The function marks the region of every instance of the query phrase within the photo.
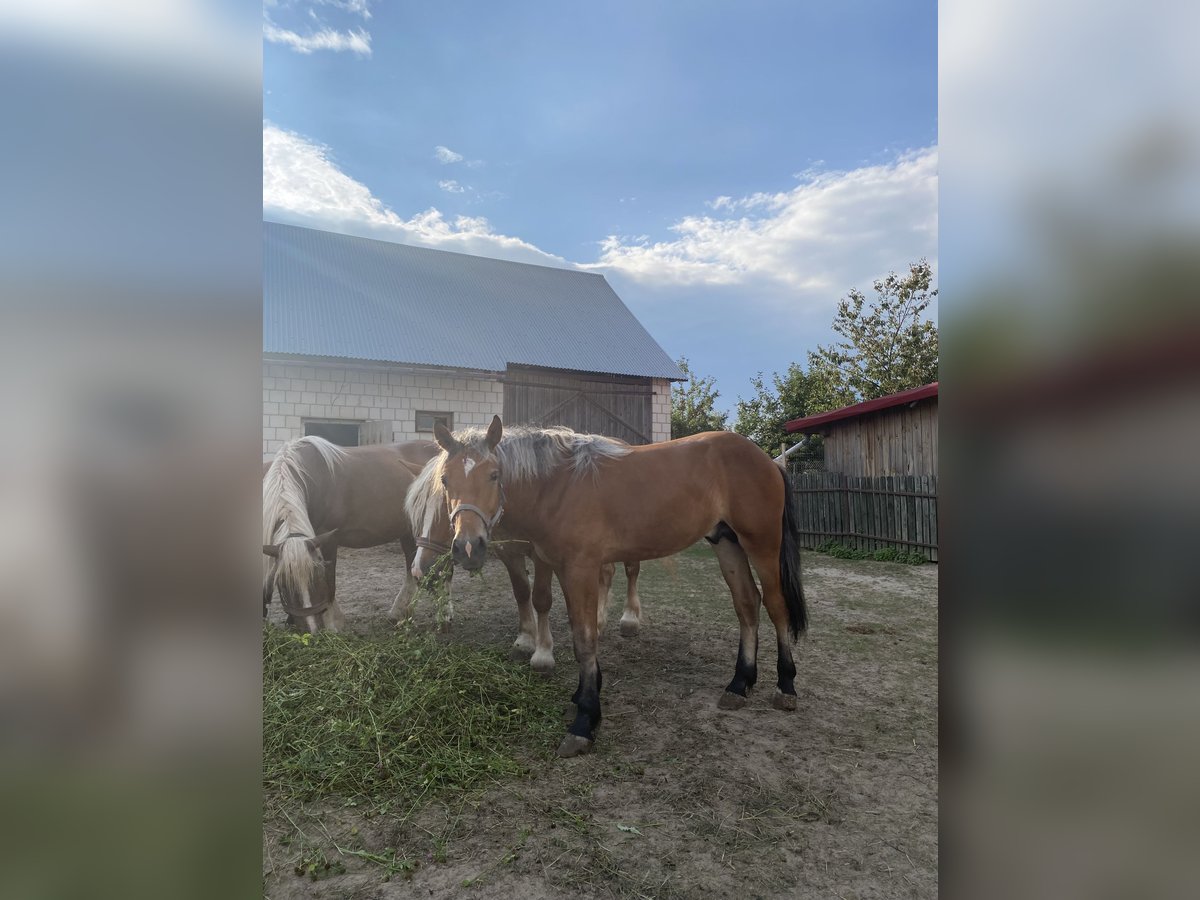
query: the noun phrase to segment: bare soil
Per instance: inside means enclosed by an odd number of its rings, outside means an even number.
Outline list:
[[[758,687],[743,710],[719,711],[716,701],[732,675],[737,647],[737,618],[712,554],[702,544],[671,559],[643,564],[640,588],[644,613],[641,635],[624,639],[617,628],[626,584],[619,568],[601,648],[604,716],[593,754],[564,761],[553,756],[556,742],[528,749],[528,776],[429,806],[403,825],[398,816],[369,816],[353,808],[309,810],[286,828],[268,826],[264,833],[264,891],[274,898],[546,898],[565,897],[739,898],[830,897],[852,900],[934,897],[937,891],[937,567],[843,560],[807,552],[803,576],[810,610],[810,633],[797,647],[799,710],[790,714],[770,707],[776,671],[773,633],[763,614]],[[338,591],[351,630],[384,633],[394,627],[385,616],[402,577],[403,558],[390,548],[341,552]],[[482,578],[454,577],[455,621],[444,639],[484,647],[508,646],[516,633],[516,616],[507,577],[500,565],[489,561]],[[577,674],[560,593],[553,615],[557,667],[551,677],[561,688],[565,728]],[[295,874],[295,866],[329,861],[317,880]],[[417,609],[417,627],[433,628],[433,611],[428,603]]]

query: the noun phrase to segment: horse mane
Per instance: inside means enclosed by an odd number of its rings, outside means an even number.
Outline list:
[[[562,466],[569,466],[575,475],[595,474],[599,460],[623,457],[630,452],[630,445],[605,435],[579,433],[563,426],[539,427],[517,425],[504,428],[502,439],[494,451],[506,479],[514,481],[530,481],[550,476]],[[489,453],[485,427],[471,427],[455,433],[455,438],[477,452],[485,455]],[[444,452],[439,459],[446,458]]]
[[[603,435],[579,433],[562,426],[538,427],[517,425],[505,427],[502,438],[494,451],[506,480],[529,481],[550,476],[563,465],[570,466],[575,477],[596,473],[599,460],[618,458],[628,454],[632,448],[621,440]],[[406,494],[405,511],[414,527],[428,528],[427,513],[435,508],[431,504],[440,503],[444,492],[441,480],[448,454],[444,451],[427,463]],[[453,433],[455,439],[481,454],[488,455],[487,428],[470,427]]]
[[[405,499],[405,512],[415,532],[426,536],[432,521],[426,521],[426,516],[441,499],[442,492],[441,477],[441,460],[445,457],[444,453],[430,459],[409,487]]]
[[[277,452],[263,480],[263,516],[262,541],[264,545],[280,544],[280,551],[276,576],[299,590],[305,590],[312,576],[315,562],[307,547],[297,541],[286,540],[287,534],[298,534],[314,538],[315,532],[309,516],[305,476],[315,474],[306,471],[300,451],[305,444],[316,450],[332,476],[346,457],[345,450],[320,437],[309,436],[289,441]]]

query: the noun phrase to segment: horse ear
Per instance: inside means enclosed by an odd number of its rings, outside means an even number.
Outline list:
[[[334,529],[306,540],[310,549],[325,549],[328,544],[332,543],[338,529]]]
[[[273,558],[279,558],[280,546],[276,544],[274,545],[270,545],[264,544],[262,548],[264,554]]]
[[[499,415],[494,415],[493,419],[488,429],[486,436],[487,445],[490,450],[494,450],[502,438],[503,430],[503,424]]]
[[[453,455],[463,449],[463,445],[457,441],[443,423],[436,422],[434,428],[434,436],[436,441],[448,454]]]

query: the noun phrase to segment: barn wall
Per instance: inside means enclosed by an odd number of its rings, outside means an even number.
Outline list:
[[[656,442],[670,440],[671,388],[671,381],[664,379],[652,379],[652,386],[653,391],[652,400],[652,427],[653,431],[652,440]]]
[[[493,415],[503,412],[503,391],[499,381],[434,374],[418,375],[379,368],[309,366],[266,360],[263,364],[263,455],[274,454],[286,441],[303,435],[302,422],[305,418],[354,421],[383,420],[393,422],[392,441],[432,437],[427,433],[416,433],[415,414],[417,410],[453,412],[455,428],[476,425],[488,425]]]
[[[899,407],[830,424],[824,438],[825,470],[854,476],[899,475],[935,475],[938,470],[938,406],[936,401],[922,402],[915,407]]]

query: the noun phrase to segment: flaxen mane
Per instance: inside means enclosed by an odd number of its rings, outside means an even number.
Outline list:
[[[564,464],[570,466],[576,476],[595,474],[599,460],[623,457],[631,451],[629,445],[617,439],[601,435],[579,433],[564,427],[505,426],[502,438],[495,451],[504,480],[512,482],[527,481],[549,476]],[[422,533],[428,533],[430,522],[426,519],[437,507],[442,495],[441,477],[448,454],[443,452],[427,464],[408,491],[406,498],[406,511],[415,528],[421,522],[425,526]],[[454,437],[474,451],[487,455],[487,428],[473,427],[455,432]]]
[[[263,517],[262,540],[264,545],[281,544],[276,576],[298,590],[305,590],[311,578],[315,560],[302,541],[285,540],[287,535],[294,534],[313,537],[315,533],[308,514],[304,463],[300,451],[304,444],[316,450],[332,475],[346,456],[345,451],[323,438],[312,436],[291,440],[278,451],[263,481]]]

